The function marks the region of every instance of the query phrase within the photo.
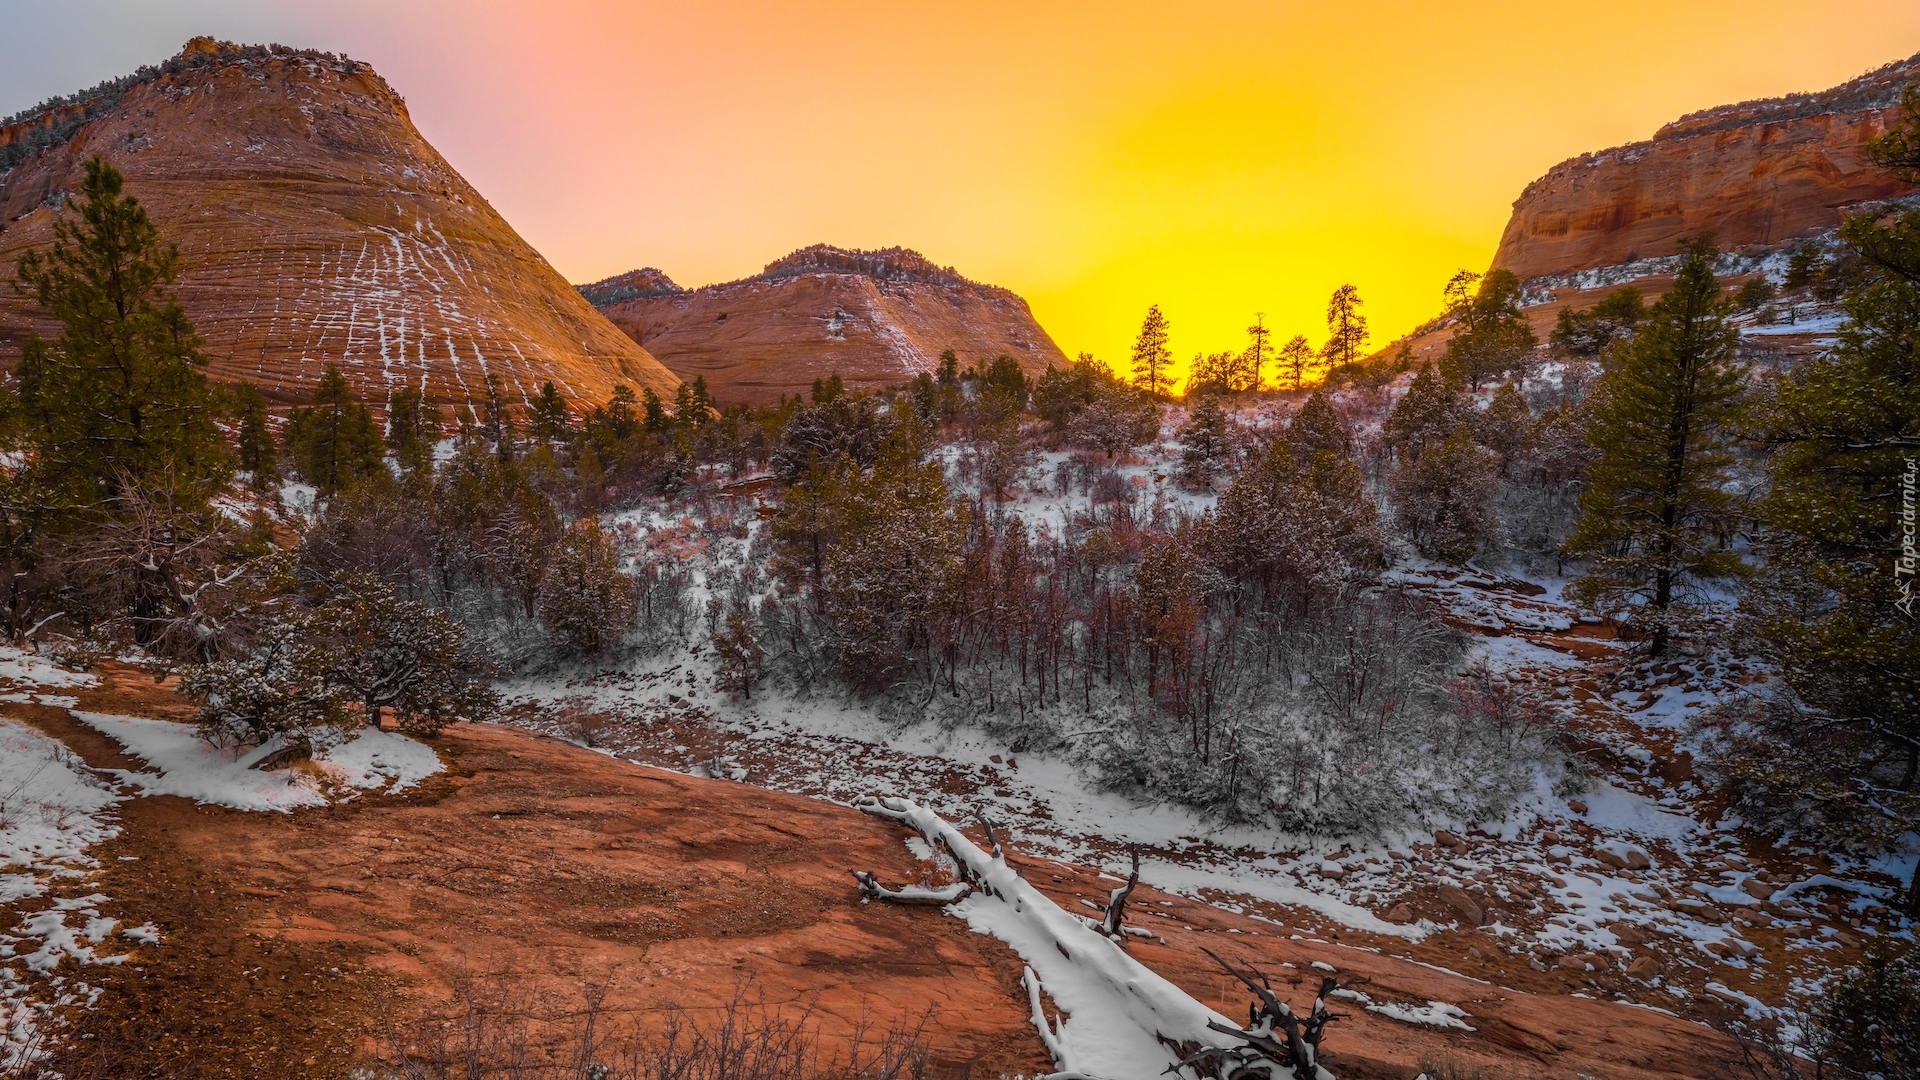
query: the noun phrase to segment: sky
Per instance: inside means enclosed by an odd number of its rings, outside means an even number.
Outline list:
[[[1650,136],[1666,120],[1713,105],[1828,86],[1920,50],[1920,5],[1910,0],[1493,3],[1018,2],[942,3],[506,0],[0,0],[9,58],[0,68],[0,116],[174,54],[191,35],[326,49],[368,62],[401,92],[420,131],[572,282],[652,265],[688,287],[738,278],[803,245],[908,246],[965,275],[1020,291],[1063,350],[1122,363],[1149,303],[1170,317],[1175,355],[1242,348],[1256,312],[1279,335],[1324,340],[1326,298],[1344,282],[1358,286],[1378,346],[1432,316],[1455,268],[1486,269],[1514,201],[1526,184],[1566,157]]]

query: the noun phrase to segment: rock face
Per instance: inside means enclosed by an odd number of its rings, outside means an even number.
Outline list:
[[[850,386],[873,388],[901,383],[938,365],[941,352],[954,349],[962,364],[984,366],[1001,354],[1011,355],[1031,373],[1068,363],[1065,355],[1033,317],[1024,299],[1008,290],[971,281],[909,250],[853,251],[818,244],[771,263],[760,275],[688,291],[655,269],[636,270],[580,289],[608,318],[685,380],[703,375],[721,403],[765,404],[807,390],[816,379],[838,372]]]
[[[177,293],[205,343],[213,378],[256,381],[271,398],[299,401],[332,361],[375,403],[399,385],[422,386],[443,404],[478,398],[487,372],[497,374],[517,399],[551,378],[574,400],[603,400],[620,381],[670,394],[678,379],[601,316],[420,136],[399,95],[366,66],[325,54],[229,45],[197,38],[179,58],[103,87],[91,100],[61,102],[0,131],[0,168],[26,145],[40,144],[0,177],[0,278],[9,278],[20,253],[49,243],[57,204],[81,186],[84,162],[96,153],[113,162],[181,258]],[[0,286],[0,364],[16,361],[28,329],[58,332],[29,302]]]
[[[1723,249],[1767,248],[1834,228],[1851,207],[1912,193],[1915,189],[1867,162],[1863,145],[1897,119],[1900,88],[1920,77],[1920,56],[1894,63],[1827,91],[1731,105],[1692,114],[1663,127],[1653,139],[1567,160],[1527,187],[1516,203],[1493,263],[1528,279],[1674,254],[1680,238],[1712,228]]]

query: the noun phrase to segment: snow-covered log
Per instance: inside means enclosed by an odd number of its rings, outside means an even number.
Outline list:
[[[946,849],[973,892],[946,910],[1012,947],[1028,965],[1026,980],[1035,1026],[1057,1067],[1056,1080],[1074,1076],[1112,1080],[1156,1080],[1170,1074],[1196,1080],[1241,1076],[1280,1080],[1334,1080],[1317,1062],[1318,1029],[1325,1021],[1324,999],[1316,1002],[1313,1021],[1303,1024],[1295,1017],[1303,1038],[1310,1029],[1314,1040],[1305,1055],[1282,1057],[1286,1046],[1272,1039],[1279,1052],[1261,1051],[1251,1040],[1277,1029],[1260,1027],[1262,1016],[1271,1013],[1284,1031],[1287,1007],[1262,986],[1266,996],[1253,1010],[1254,1028],[1242,1030],[1130,956],[1092,920],[1065,911],[1017,873],[1001,854],[988,854],[935,812],[906,799],[863,797],[854,807],[915,829],[935,850]],[[1063,1016],[1047,1022],[1041,996],[1043,990]]]

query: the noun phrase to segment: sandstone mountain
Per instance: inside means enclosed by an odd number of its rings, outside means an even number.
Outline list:
[[[1868,163],[1863,146],[1896,119],[1901,88],[1920,78],[1920,55],[1886,66],[1826,91],[1730,105],[1691,114],[1663,127],[1649,140],[1567,160],[1527,187],[1515,204],[1493,264],[1530,279],[1674,254],[1679,237],[1715,229],[1722,248],[1752,253],[1833,229],[1852,207],[1911,193],[1915,189]]]
[[[849,385],[870,388],[901,383],[938,365],[942,351],[953,349],[963,365],[983,366],[1005,353],[1032,373],[1068,360],[1035,319],[1023,298],[1008,290],[975,282],[903,248],[859,252],[817,244],[770,263],[760,275],[689,291],[653,268],[632,271],[579,289],[601,312],[685,380],[703,375],[722,403],[772,403],[782,395],[804,392],[816,379],[838,372]]]
[[[9,280],[20,253],[49,243],[57,206],[80,185],[85,160],[97,153],[117,165],[166,238],[181,249],[180,299],[204,340],[213,378],[252,380],[276,400],[302,400],[328,362],[337,362],[370,400],[382,401],[392,386],[419,385],[443,403],[475,399],[490,371],[518,398],[552,378],[574,400],[603,400],[620,381],[670,394],[678,379],[601,316],[420,136],[398,94],[366,66],[327,54],[199,40],[167,63],[42,107],[0,130],[0,280]],[[0,364],[15,361],[28,330],[56,331],[27,300],[0,284]]]

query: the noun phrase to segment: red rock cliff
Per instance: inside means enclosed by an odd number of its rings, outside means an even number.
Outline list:
[[[806,391],[815,379],[839,372],[850,386],[873,388],[905,382],[918,372],[934,370],[943,351],[953,349],[963,363],[984,366],[1001,354],[1011,355],[1032,373],[1068,360],[1033,316],[1024,299],[1009,290],[974,282],[909,250],[856,251],[817,245],[779,259],[751,278],[694,290],[681,289],[656,269],[638,270],[580,288],[608,317],[685,380],[704,375],[719,401],[761,404]]]
[[[279,400],[302,400],[327,362],[338,362],[368,397],[379,402],[394,385],[423,385],[443,403],[470,400],[490,370],[518,397],[551,378],[576,400],[603,400],[617,381],[670,394],[678,379],[601,316],[419,135],[399,95],[366,66],[320,54],[233,47],[198,38],[185,53],[122,91],[116,105],[84,122],[64,143],[43,147],[0,177],[0,278],[10,278],[19,254],[50,241],[56,203],[81,187],[84,160],[97,153],[112,161],[181,257],[178,297],[204,340],[216,379],[250,379]],[[0,364],[16,360],[28,329],[58,332],[29,302],[0,286]],[[0,134],[0,147],[63,121],[44,113]]]
[[[1910,193],[1915,189],[1867,162],[1863,146],[1896,119],[1900,88],[1920,78],[1920,56],[1887,66],[1827,91],[1721,107],[1692,114],[1662,128],[1651,140],[1570,159],[1528,186],[1516,202],[1493,263],[1525,279],[1627,262],[1632,257],[1673,255],[1679,238],[1712,228],[1723,248],[1767,247],[1834,228],[1851,207]]]

